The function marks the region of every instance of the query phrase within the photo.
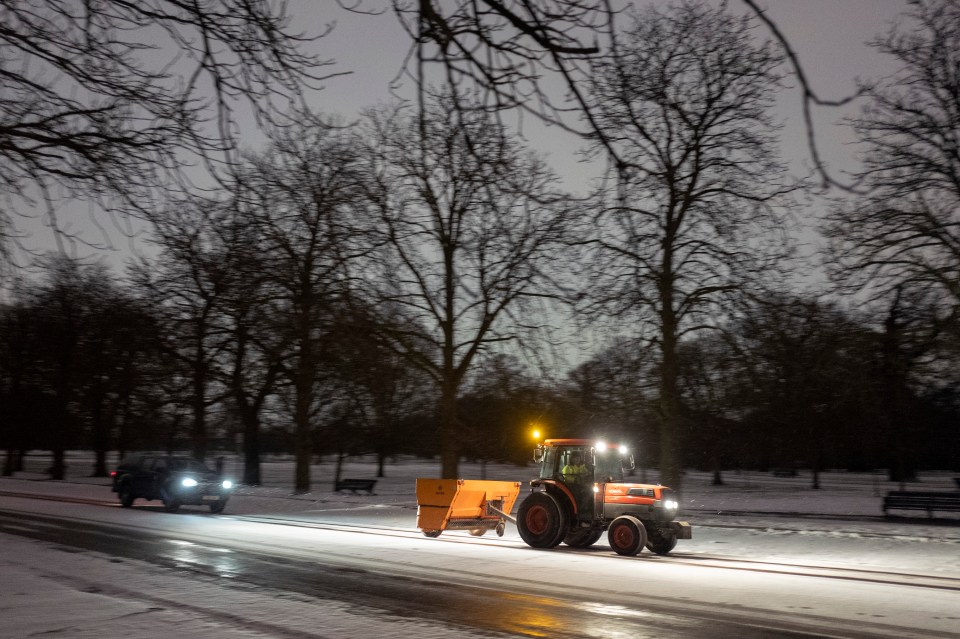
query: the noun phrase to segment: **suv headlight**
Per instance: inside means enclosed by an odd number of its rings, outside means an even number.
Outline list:
[[[181,484],[185,487],[194,487],[198,485],[197,479],[189,478],[190,477],[182,479]]]
[[[666,500],[665,499],[664,504],[665,509],[670,510],[676,510],[678,507],[678,502],[674,500]]]
[[[229,480],[226,480],[222,481],[222,488],[225,489],[231,489],[233,486],[233,482]]]

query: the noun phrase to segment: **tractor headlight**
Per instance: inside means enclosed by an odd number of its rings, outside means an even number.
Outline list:
[[[222,483],[222,488],[225,489],[230,489],[234,486],[233,485],[232,481],[228,480],[224,480]]]
[[[189,478],[184,478],[181,482],[182,486],[190,488],[195,487],[199,484],[196,479],[191,478],[187,477]]]
[[[670,510],[676,510],[679,505],[677,501],[673,500],[665,500],[664,505],[665,509]]]

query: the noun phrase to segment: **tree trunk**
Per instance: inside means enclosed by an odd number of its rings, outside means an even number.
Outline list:
[[[344,461],[347,455],[341,451],[338,451],[336,463],[335,467],[333,488],[336,490],[336,485],[341,481],[342,477],[342,470]]]
[[[258,416],[251,413],[251,408],[243,407],[241,411],[244,429],[243,436],[243,447],[244,461],[243,484],[254,486],[261,484],[260,459],[261,454],[259,433],[260,427]]]
[[[109,447],[109,429],[107,425],[107,420],[104,414],[104,409],[105,399],[99,399],[93,408],[92,423],[92,442],[95,453],[95,459],[92,477],[108,477],[106,458]]]
[[[206,423],[206,388],[207,384],[205,366],[199,358],[195,363],[193,382],[193,426],[192,430],[193,456],[199,461],[203,461],[206,457],[208,445]],[[203,357],[202,348],[197,348],[197,358]]]
[[[296,400],[295,429],[295,484],[294,489],[296,493],[304,493],[309,492],[311,484],[310,469],[312,458],[312,437],[310,425],[309,410],[311,395],[310,391],[304,390],[298,390],[298,395]]]
[[[441,478],[450,479],[458,479],[459,449],[456,408],[456,390],[453,380],[446,377],[443,381],[440,404],[441,452]]]
[[[660,467],[661,483],[680,492],[682,487],[682,473],[680,457],[680,447],[681,417],[679,393],[675,330],[675,322],[672,316],[672,312],[664,313],[662,341],[662,367],[660,385]]]
[[[719,455],[712,455],[713,477],[711,484],[717,486],[724,485],[722,475],[720,459]]]
[[[53,462],[49,470],[49,474],[53,480],[61,480],[65,479],[66,466],[65,461],[65,449],[61,446],[57,445],[53,451]]]
[[[312,460],[313,448],[310,413],[313,402],[314,369],[309,343],[305,342],[300,354],[296,376],[295,423],[295,481],[294,492],[299,493],[309,492],[311,486],[310,465]]]

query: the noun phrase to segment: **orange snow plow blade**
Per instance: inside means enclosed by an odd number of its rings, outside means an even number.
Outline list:
[[[513,521],[509,514],[519,494],[521,482],[453,479],[417,479],[416,481],[416,493],[418,506],[417,525],[427,537],[435,537],[445,530],[469,530],[472,535],[479,536],[490,530],[495,530],[501,537],[507,520]]]

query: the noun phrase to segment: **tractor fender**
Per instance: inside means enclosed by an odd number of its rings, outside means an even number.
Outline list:
[[[543,480],[540,485],[550,494],[557,499],[560,504],[565,507],[572,520],[575,520],[578,512],[577,505],[577,501],[571,490],[565,485],[554,480]]]

